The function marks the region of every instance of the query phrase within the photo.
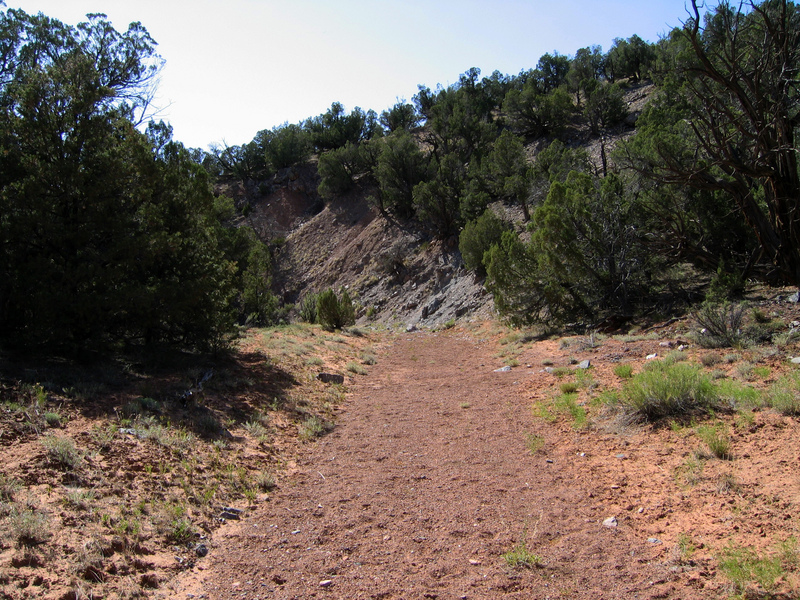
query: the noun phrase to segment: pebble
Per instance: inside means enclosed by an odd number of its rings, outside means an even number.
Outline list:
[[[581,362],[577,365],[578,370],[579,369],[589,369],[591,365],[591,364],[590,360],[585,360]]]
[[[653,359],[657,358],[658,354],[657,353],[653,353],[646,356],[646,360],[653,360]]]
[[[647,541],[652,544],[659,545],[657,544],[662,544],[661,540],[660,540],[657,538],[652,537],[647,539]]]
[[[481,561],[473,559],[469,559],[469,563],[476,566],[481,564]]]
[[[323,580],[319,582],[320,587],[328,587],[332,585],[333,581],[334,580],[326,579],[328,580]]]
[[[602,522],[603,526],[610,528],[616,528],[618,524],[618,522],[615,516],[612,516],[607,518]]]
[[[507,372],[511,371],[511,367],[509,366],[505,366],[498,369],[495,369],[494,372]]]
[[[800,357],[795,357],[791,358],[791,363],[794,364],[800,364]]]

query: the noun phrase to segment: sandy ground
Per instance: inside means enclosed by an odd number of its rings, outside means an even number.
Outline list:
[[[734,427],[732,414],[715,417],[729,430],[735,459],[721,460],[702,455],[701,443],[691,426],[628,426],[591,399],[621,384],[611,369],[627,361],[638,371],[649,353],[668,353],[669,329],[659,338],[626,343],[610,338],[596,345],[592,340],[542,341],[524,345],[511,371],[495,372],[502,364],[497,345],[484,330],[401,334],[351,390],[340,410],[335,430],[309,448],[271,496],[238,523],[226,525],[213,539],[209,556],[158,595],[179,598],[441,598],[687,598],[726,597],[735,590],[717,567],[722,552],[735,546],[766,553],[796,533],[799,496],[797,421],[770,411],[756,412],[747,427]],[[590,415],[586,425],[579,424],[552,404],[566,382],[579,377],[576,361],[592,361],[577,394]],[[511,566],[508,552],[524,548],[536,566]],[[777,582],[775,592],[793,587],[792,573]],[[545,371],[543,365],[571,370],[560,378]]]

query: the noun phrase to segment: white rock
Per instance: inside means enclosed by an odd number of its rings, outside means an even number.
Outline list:
[[[603,526],[610,528],[616,528],[618,524],[618,522],[615,516],[612,516],[607,518],[602,522]]]

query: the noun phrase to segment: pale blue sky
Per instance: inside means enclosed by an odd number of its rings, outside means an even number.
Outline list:
[[[578,48],[598,44],[607,52],[614,38],[638,35],[651,42],[688,17],[683,0],[224,0],[5,0],[8,7],[43,13],[75,26],[89,12],[105,12],[118,30],[125,30],[131,21],[141,21],[159,45],[158,50],[166,62],[157,99],[164,108],[161,117],[173,125],[175,137],[188,146],[206,148],[213,143],[239,144],[249,142],[259,130],[321,114],[336,100],[349,111],[356,106],[381,112],[402,98],[410,101],[420,83],[435,89],[436,84],[449,85],[471,67],[479,67],[484,77],[497,70],[510,75],[534,67],[540,56],[549,51],[571,56]]]

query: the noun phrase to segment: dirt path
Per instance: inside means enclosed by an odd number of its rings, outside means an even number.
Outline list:
[[[701,592],[685,585],[672,585],[678,576],[665,560],[666,545],[649,537],[664,529],[644,526],[672,512],[660,497],[662,514],[651,516],[639,502],[664,468],[642,448],[637,461],[646,472],[634,470],[621,436],[592,434],[592,449],[585,447],[590,433],[562,427],[558,443],[531,455],[525,437],[553,424],[543,424],[530,413],[532,391],[554,385],[540,366],[499,373],[491,344],[454,331],[436,334],[416,333],[401,336],[351,391],[335,428],[301,459],[294,474],[284,480],[268,502],[216,536],[210,556],[182,581],[172,597],[245,598],[554,598],[690,598]],[[539,568],[511,569],[502,556],[521,543],[543,560]],[[558,350],[539,342],[536,356],[525,356],[531,363]],[[602,522],[613,515],[619,520],[617,527],[605,527]]]

